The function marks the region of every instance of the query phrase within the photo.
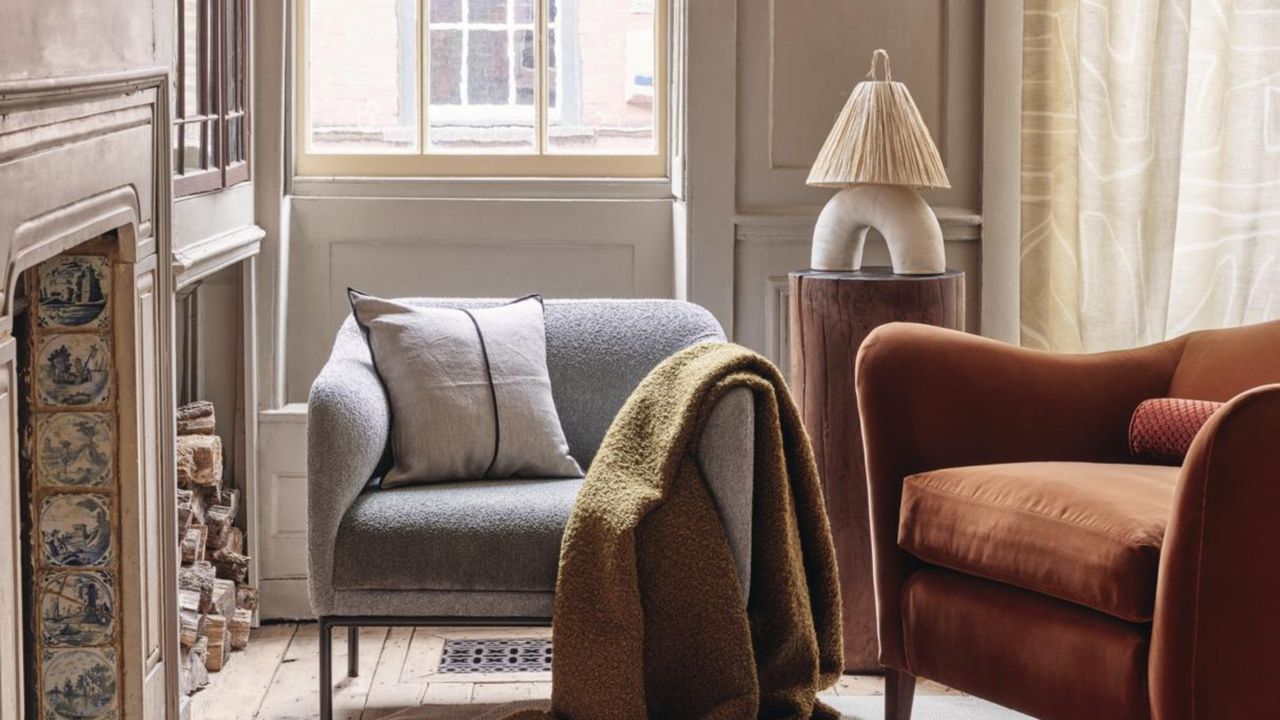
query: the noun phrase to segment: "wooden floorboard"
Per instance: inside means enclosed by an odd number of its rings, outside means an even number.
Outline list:
[[[191,717],[195,720],[252,720],[269,689],[297,627],[293,624],[264,626],[253,631],[250,645],[243,651],[233,652],[223,671],[210,674],[211,686],[192,696]]]
[[[474,628],[364,628],[360,636],[360,676],[346,679],[346,631],[338,628],[334,633],[334,717],[343,720],[377,720],[402,709],[423,704],[449,706],[472,704],[492,704],[550,697],[551,683],[543,675],[523,674],[515,680],[483,676],[448,677],[434,673],[444,638],[453,635],[468,637],[516,636],[541,637],[549,633],[546,628],[514,629]],[[212,674],[209,687],[193,696],[190,720],[309,720],[318,717],[319,638],[316,623],[267,625],[253,631],[248,649],[234,653],[224,671]],[[824,695],[882,695],[883,679],[879,676],[845,676]],[[947,694],[955,691],[927,680],[919,682],[919,694]]]
[[[334,692],[334,716],[336,720],[361,720],[372,683],[381,660],[382,651],[389,632],[389,628],[364,628],[360,630],[359,653],[360,675],[354,678],[345,677],[346,669],[345,657],[341,665],[334,664],[335,681]],[[346,629],[340,629],[337,634],[342,635],[345,643]],[[318,656],[314,662],[318,663]]]
[[[374,720],[393,713],[399,709],[419,705],[426,690],[426,683],[402,682],[401,677],[414,631],[412,628],[392,628],[386,638],[380,660],[368,692],[361,720]]]

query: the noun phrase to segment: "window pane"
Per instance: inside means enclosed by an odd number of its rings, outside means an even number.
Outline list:
[[[529,70],[522,72],[521,66],[525,61],[524,44],[531,44],[532,34],[506,24],[506,6],[504,2],[495,3],[501,11],[500,24],[474,24],[470,19],[483,16],[486,20],[497,17],[493,0],[469,0],[468,20],[463,29],[433,29],[430,34],[432,46],[430,51],[431,105],[428,110],[430,151],[476,154],[526,152],[536,149],[535,121],[536,114],[533,102],[533,47],[528,47]]]
[[[548,59],[547,63],[548,83],[548,107],[554,109],[557,105],[557,90],[558,82],[556,33],[556,29],[553,24],[548,31],[549,41],[547,45]]]
[[[226,25],[224,37],[226,48],[225,89],[225,103],[224,112],[239,110],[241,106],[241,87],[242,79],[240,69],[240,35],[241,31],[240,0],[232,0],[226,4]]]
[[[433,104],[459,105],[462,100],[461,90],[462,56],[462,42],[463,30],[432,30],[430,36],[430,97]]]
[[[429,16],[431,24],[442,23],[454,23],[461,22],[462,18],[462,11],[461,9],[463,0],[430,0],[430,14]]]
[[[534,33],[532,29],[514,31],[513,35],[515,48],[513,60],[513,73],[516,89],[515,102],[520,105],[533,105],[535,98],[535,84],[537,69],[534,42]]]
[[[311,0],[309,7],[309,31],[307,35],[310,137],[311,150],[326,152],[399,152],[416,150],[417,118],[416,0]]]
[[[183,137],[183,155],[181,164],[184,174],[200,170],[208,166],[203,163],[205,154],[204,149],[205,145],[202,134],[203,123],[197,122],[183,125],[181,130]]]
[[[508,0],[468,0],[468,22],[473,24],[482,23],[500,23],[505,24],[507,20],[507,10]]]
[[[514,21],[517,23],[532,24],[534,20],[534,6],[535,0],[513,0]]]
[[[508,50],[508,37],[506,31],[484,30],[470,30],[469,35],[469,44],[467,52],[468,103],[473,105],[490,104],[497,105],[508,102],[510,56]]]
[[[183,145],[183,126],[180,124],[174,124],[171,134],[171,161],[173,166],[172,170],[175,175],[182,175],[184,168]]]
[[[217,168],[220,164],[217,155],[218,143],[217,139],[218,125],[218,120],[209,120],[202,124],[204,128],[203,140],[204,144],[204,168]]]
[[[549,114],[548,151],[563,154],[609,153],[614,154],[648,154],[655,151],[654,85],[655,81],[655,19],[653,3],[640,0],[616,0],[609,2],[562,0],[554,3],[548,43],[555,51],[548,57],[549,93],[555,96],[555,105]]]
[[[213,0],[202,0],[201,39],[199,48],[201,81],[199,114],[206,115],[219,112],[216,99],[218,90],[214,78],[219,60],[215,36],[217,29],[217,9]]]
[[[244,128],[244,116],[235,116],[227,120],[228,164],[232,164],[245,161],[245,157],[244,138],[243,134]]]
[[[180,114],[184,117],[196,115],[201,112],[200,89],[200,19],[200,0],[182,0],[182,24],[181,53],[182,71],[181,103]]]

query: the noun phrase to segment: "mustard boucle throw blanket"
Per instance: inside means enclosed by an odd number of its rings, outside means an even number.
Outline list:
[[[797,411],[778,370],[764,358],[735,344],[709,343],[692,346],[663,362],[642,382],[614,420],[591,467],[571,517],[562,546],[554,612],[552,717],[591,720],[618,718],[838,718],[839,714],[817,701],[817,692],[834,684],[842,669],[840,602],[833,546],[813,457]],[[742,386],[754,394],[755,430],[752,586],[745,610],[728,541],[695,457],[703,426],[721,395]]]

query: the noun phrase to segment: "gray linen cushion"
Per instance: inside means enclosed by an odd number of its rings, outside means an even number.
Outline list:
[[[365,334],[376,369],[389,398],[391,410],[391,443],[394,465],[382,480],[382,487],[481,478],[534,477],[581,477],[583,472],[570,453],[554,402],[546,359],[546,339],[541,298],[533,296],[499,306],[475,309],[415,307],[353,291],[348,291],[354,316]]]

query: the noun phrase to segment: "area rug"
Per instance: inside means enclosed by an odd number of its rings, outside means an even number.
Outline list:
[[[916,695],[912,720],[1035,720],[1028,716],[970,696],[948,695]],[[538,700],[498,705],[441,705],[410,708],[396,713],[383,720],[496,720],[521,709],[549,709],[550,701]],[[841,712],[845,720],[881,720],[884,716],[884,696],[837,696],[823,695],[824,701]]]

